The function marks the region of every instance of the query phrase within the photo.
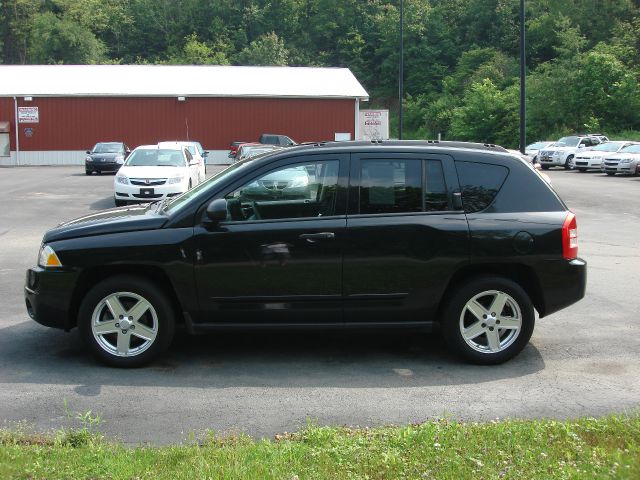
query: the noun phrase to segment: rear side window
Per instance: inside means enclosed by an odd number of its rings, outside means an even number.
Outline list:
[[[411,212],[422,212],[422,161],[392,160],[375,160],[361,160],[360,209],[360,214],[373,214]]]
[[[457,161],[456,164],[462,195],[463,206],[466,213],[471,213],[483,210],[490,205],[507,177],[509,170],[505,167],[489,164]]]

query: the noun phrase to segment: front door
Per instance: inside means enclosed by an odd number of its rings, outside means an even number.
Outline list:
[[[203,323],[292,324],[337,323],[341,322],[342,266],[342,251],[346,230],[346,197],[347,157],[339,155],[312,155],[288,160],[274,168],[249,177],[243,185],[223,194],[227,201],[228,219],[215,227],[195,226],[196,262],[195,273]]]

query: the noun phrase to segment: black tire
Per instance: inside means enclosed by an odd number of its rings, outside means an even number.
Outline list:
[[[124,206],[128,203],[127,202],[122,200],[114,199],[114,202],[116,207]]]
[[[615,172],[604,172],[609,176],[615,176]]]
[[[153,283],[142,277],[126,275],[118,275],[106,279],[98,284],[89,291],[82,301],[78,315],[78,324],[80,336],[89,349],[99,360],[108,365],[116,367],[137,367],[147,364],[169,347],[174,335],[175,315],[171,304],[167,299],[166,293]],[[121,299],[132,293],[139,296],[150,304],[152,308],[146,311],[141,319],[145,316],[152,316],[151,309],[155,311],[156,332],[153,341],[143,350],[139,353],[134,353],[130,356],[119,356],[115,353],[111,353],[101,345],[94,335],[92,328],[94,310],[108,308],[101,303],[108,296],[127,292]],[[134,336],[134,329],[130,329],[129,334],[132,339],[130,346],[136,340],[145,342]],[[125,304],[126,297],[122,304],[123,308],[130,304]],[[112,333],[108,335],[120,335],[120,333]],[[135,303],[136,299],[128,301]],[[139,330],[142,325],[138,322]]]
[[[551,167],[548,165],[541,165],[541,167],[543,170],[547,170]]]
[[[519,354],[529,341],[535,325],[535,314],[531,300],[524,290],[516,283],[508,278],[496,276],[474,277],[462,285],[458,285],[443,308],[442,331],[446,342],[453,351],[473,364],[492,365],[502,363]],[[503,330],[500,334],[500,327],[495,326],[500,343],[505,342],[504,348],[496,352],[480,351],[472,347],[463,336],[462,328],[476,322],[476,318],[466,308],[467,303],[480,294],[494,291],[507,294],[520,311],[520,315],[516,315],[511,303],[507,303],[502,312],[512,312],[512,316],[520,317],[520,330],[509,339],[512,330]],[[486,349],[489,344],[488,340],[489,330],[493,327],[485,326],[486,333],[482,333],[469,342],[474,343],[486,343]],[[478,301],[491,300],[491,295],[478,297]],[[498,317],[503,313],[497,312]],[[487,312],[491,309],[487,305]],[[476,347],[483,348],[483,344]],[[479,324],[483,320],[478,319]]]
[[[568,170],[573,170],[575,169],[575,165],[573,161],[574,157],[573,155],[569,155],[566,160],[564,166],[565,169]]]
[[[85,170],[85,175],[89,176],[93,173],[92,172],[91,170]]]
[[[588,170],[585,168],[578,168],[577,170],[581,173],[584,173]]]

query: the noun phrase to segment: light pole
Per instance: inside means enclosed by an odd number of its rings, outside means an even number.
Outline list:
[[[520,0],[520,150],[523,155],[525,153],[526,139],[526,115],[525,100],[525,63],[526,59],[525,54],[525,21],[524,0]]]
[[[404,74],[403,49],[403,8],[404,0],[400,0],[400,38],[399,81],[399,139],[402,140],[403,136],[403,98],[404,84],[403,80]]]

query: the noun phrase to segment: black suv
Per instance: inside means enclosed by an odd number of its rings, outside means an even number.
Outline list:
[[[117,172],[128,156],[130,152],[129,147],[122,142],[98,142],[92,149],[86,151],[87,156],[85,159],[85,171],[86,175],[90,175],[94,172],[100,174],[103,172]]]
[[[450,347],[470,361],[485,364],[500,363],[518,354],[528,342],[534,328],[535,310],[541,318],[574,303],[585,295],[586,263],[578,258],[576,219],[546,181],[526,162],[493,145],[417,141],[413,142],[343,142],[298,146],[235,164],[181,196],[148,205],[111,209],[63,224],[45,233],[37,266],[27,271],[25,292],[28,315],[43,325],[69,330],[77,325],[89,348],[108,365],[134,366],[146,363],[169,346],[177,323],[191,333],[227,328],[320,327],[439,327]]]

